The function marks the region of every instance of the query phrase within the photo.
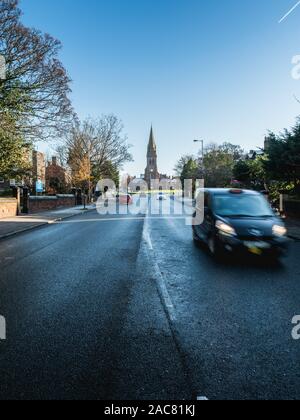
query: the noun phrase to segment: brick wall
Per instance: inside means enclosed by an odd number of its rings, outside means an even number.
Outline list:
[[[74,195],[62,195],[59,194],[55,197],[57,197],[57,207],[74,207],[76,204],[76,200]]]
[[[16,199],[4,198],[0,198],[0,219],[3,219],[9,217],[13,217],[17,215],[17,201]]]
[[[36,213],[49,210],[56,210],[54,209],[65,207],[65,208],[72,207],[76,206],[75,200],[75,196],[71,195],[58,195],[56,196],[36,196],[38,197],[33,196],[29,197],[29,213]]]

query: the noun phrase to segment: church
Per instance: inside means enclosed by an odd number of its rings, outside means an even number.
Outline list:
[[[152,180],[160,180],[160,175],[158,171],[157,158],[157,149],[154,137],[153,128],[154,127],[151,127],[150,136],[148,145],[147,156],[147,166],[145,170],[145,174],[144,179],[147,183],[147,184],[150,190],[151,186]]]

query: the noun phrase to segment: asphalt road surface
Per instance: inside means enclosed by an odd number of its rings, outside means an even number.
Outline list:
[[[300,313],[300,243],[292,242],[289,255],[284,264],[271,266],[251,261],[230,261],[224,264],[216,263],[205,249],[198,248],[193,244],[191,230],[182,216],[148,215],[100,216],[95,211],[0,242],[0,314],[6,318],[7,338],[0,342],[0,399],[195,399],[200,396],[212,399],[300,399],[300,342],[292,339],[292,318]]]

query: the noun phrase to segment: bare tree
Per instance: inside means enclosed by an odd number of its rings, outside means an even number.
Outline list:
[[[65,69],[58,58],[58,53],[61,47],[61,43],[47,34],[43,34],[38,30],[25,27],[20,21],[21,13],[18,0],[1,0],[0,5],[0,55],[4,57],[6,65],[6,78],[0,81],[0,119],[7,112],[13,115],[17,123],[17,129],[28,139],[48,139],[60,135],[69,128],[74,119],[74,113],[68,96],[70,92],[70,80]]]
[[[82,183],[84,180],[88,182],[90,190],[93,181],[98,182],[100,179],[115,176],[116,172],[122,168],[123,164],[132,160],[132,156],[130,152],[130,145],[128,145],[126,136],[123,135],[123,123],[114,115],[106,115],[95,120],[91,119],[86,120],[82,123],[75,126],[68,137],[65,144],[65,151],[74,179],[80,179]]]

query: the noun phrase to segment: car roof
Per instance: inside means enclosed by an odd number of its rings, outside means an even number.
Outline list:
[[[204,192],[207,192],[212,195],[218,195],[231,194],[231,191],[239,190],[243,193],[241,194],[254,195],[260,195],[260,193],[256,191],[250,190],[241,189],[237,188],[206,188],[205,187]]]

